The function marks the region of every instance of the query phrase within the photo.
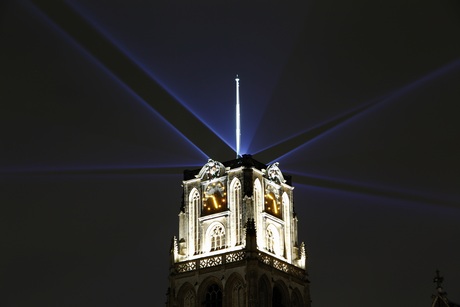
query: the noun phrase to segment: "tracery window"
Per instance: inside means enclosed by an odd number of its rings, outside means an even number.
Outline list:
[[[210,235],[211,237],[211,251],[221,249],[225,247],[225,228],[220,225],[216,225],[211,231]]]
[[[244,289],[243,285],[241,281],[237,281],[233,287],[232,292],[232,303],[231,307],[244,307],[245,305]]]
[[[242,239],[241,230],[242,226],[241,225],[241,206],[240,202],[241,194],[241,184],[239,180],[235,178],[233,182],[232,183],[232,201],[234,216],[236,242],[235,242],[237,245],[241,243]]]
[[[257,177],[254,182],[254,187],[255,215],[256,229],[263,229],[263,223],[262,219],[260,215],[264,210],[264,199],[262,186],[260,181]],[[264,236],[262,235],[258,235],[257,238],[257,245],[260,246],[264,246]]]
[[[185,294],[184,299],[183,306],[186,307],[195,307],[195,295],[193,291],[191,290],[190,290]]]
[[[204,307],[222,307],[222,291],[218,285],[216,284],[212,284],[207,288],[207,292],[206,292],[204,301],[202,305]]]
[[[195,187],[190,193],[189,202],[189,228],[190,226],[189,233],[189,240],[190,244],[189,249],[190,247],[189,253],[192,255],[200,250],[200,242],[198,234],[198,222],[197,215],[201,200],[200,194]]]

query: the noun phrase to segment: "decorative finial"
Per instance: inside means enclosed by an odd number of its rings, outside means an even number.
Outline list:
[[[239,158],[240,154],[240,138],[241,134],[240,127],[240,112],[239,93],[239,78],[237,73],[235,80],[236,82],[236,158]]]

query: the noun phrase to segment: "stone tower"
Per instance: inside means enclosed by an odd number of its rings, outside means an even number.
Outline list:
[[[311,307],[310,296],[306,267],[306,255],[304,243],[299,244],[297,238],[297,218],[293,209],[293,189],[290,178],[282,174],[276,162],[268,166],[255,160],[248,154],[236,159],[222,163],[210,159],[201,169],[184,172],[183,189],[183,200],[179,216],[179,236],[173,239],[171,250],[171,265],[167,298],[167,306],[252,307],[282,307],[294,306]]]

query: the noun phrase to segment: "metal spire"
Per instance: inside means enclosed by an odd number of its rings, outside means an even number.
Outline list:
[[[239,79],[237,74],[235,79],[236,83],[236,158],[239,158],[240,154],[240,138],[241,134],[240,127],[240,112],[239,93]]]

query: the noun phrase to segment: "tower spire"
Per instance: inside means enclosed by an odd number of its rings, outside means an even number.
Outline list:
[[[239,79],[237,74],[235,79],[236,83],[236,157],[237,159],[240,155],[240,138],[241,134],[240,127],[240,112],[239,93]]]

